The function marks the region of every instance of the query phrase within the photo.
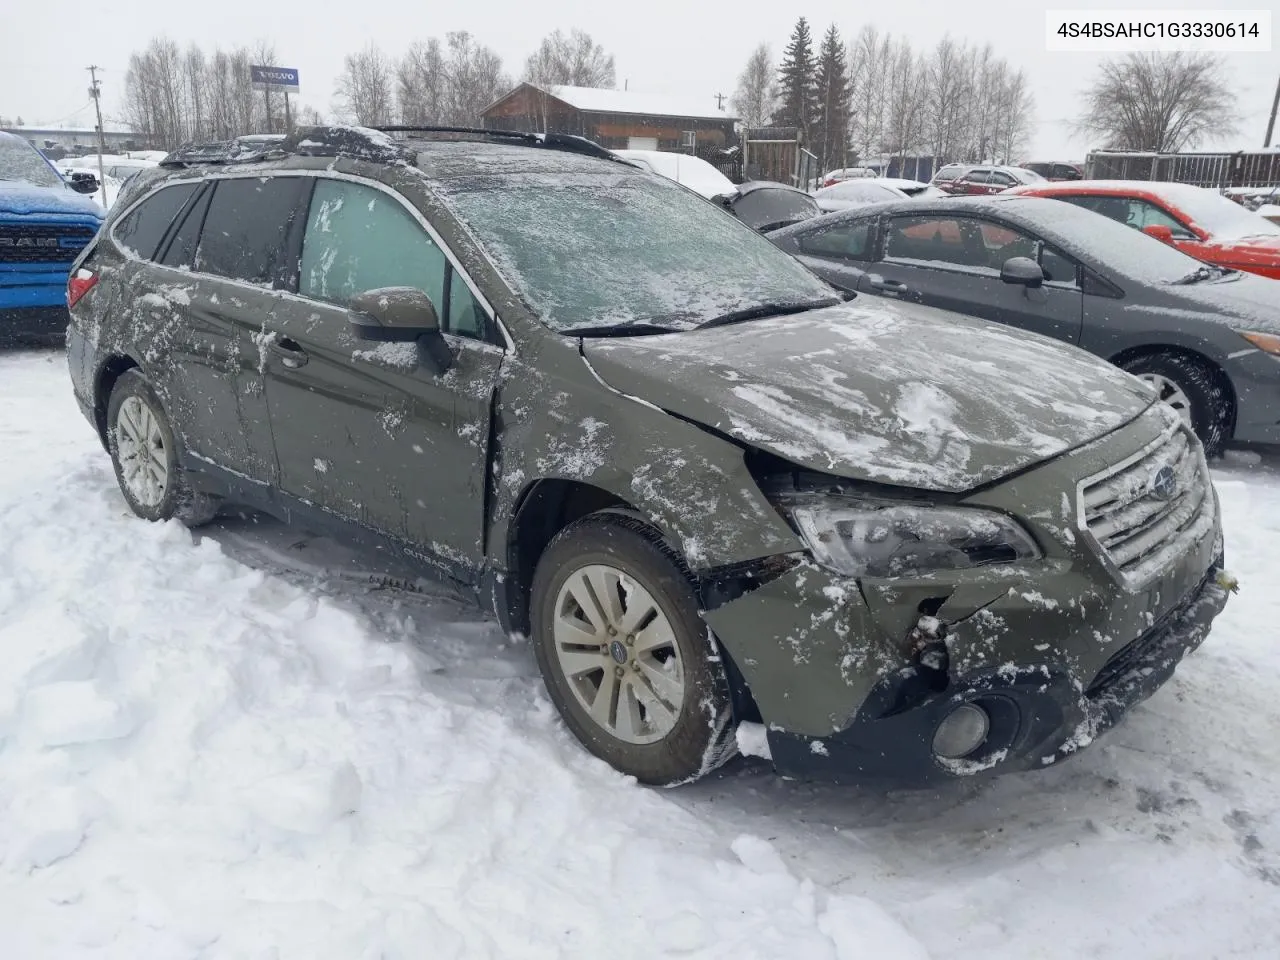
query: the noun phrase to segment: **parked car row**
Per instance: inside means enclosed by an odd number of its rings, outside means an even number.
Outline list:
[[[440,578],[493,612],[507,632],[528,636],[552,703],[587,750],[644,783],[677,784],[706,775],[734,752],[739,723],[763,723],[775,768],[788,775],[923,784],[1044,767],[1074,753],[1167,680],[1181,657],[1201,643],[1229,595],[1217,501],[1199,440],[1149,386],[1084,351],[1039,335],[1040,327],[1101,352],[1142,342],[1124,307],[1150,301],[1154,318],[1212,308],[1198,293],[1272,281],[1202,274],[1184,254],[1085,211],[1039,198],[901,200],[806,221],[766,240],[738,210],[708,201],[582,139],[552,135],[416,130],[398,138],[351,128],[312,128],[255,155],[236,143],[177,152],[128,192],[72,267],[68,361],[75,398],[113,463],[124,500],[140,518],[202,524],[224,507],[248,506],[392,552]],[[1237,336],[1232,431],[1253,430],[1269,391],[1258,343]],[[969,308],[956,287],[980,299],[1000,282],[997,324],[925,304]],[[935,286],[925,273],[940,256],[948,280]]]

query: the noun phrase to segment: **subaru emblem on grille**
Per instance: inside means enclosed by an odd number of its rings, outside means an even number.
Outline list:
[[[1178,486],[1176,474],[1172,466],[1166,465],[1160,468],[1152,477],[1148,487],[1150,495],[1161,501],[1169,501],[1176,495]]]

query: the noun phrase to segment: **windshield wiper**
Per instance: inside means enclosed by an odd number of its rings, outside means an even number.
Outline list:
[[[572,328],[560,331],[563,335],[589,337],[640,336],[681,332],[681,328],[671,327],[642,322],[624,322],[615,324],[592,325]]]
[[[1221,276],[1225,276],[1229,271],[1206,264],[1197,268],[1190,274],[1174,282],[1179,285],[1188,285],[1215,279]]]
[[[769,302],[729,312],[713,318],[698,325],[696,329],[703,329],[774,316],[779,316],[803,312],[822,307],[832,306],[853,298],[851,294],[837,299],[826,298],[800,301],[793,300]]]

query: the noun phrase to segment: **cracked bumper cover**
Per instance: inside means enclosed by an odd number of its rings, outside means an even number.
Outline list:
[[[840,782],[880,781],[917,787],[958,778],[1046,767],[1085,747],[1168,680],[1181,658],[1201,644],[1230,593],[1217,579],[1223,563],[1211,540],[1164,587],[1181,599],[1157,619],[1146,618],[1143,597],[1096,596],[1096,610],[1106,611],[1130,642],[1120,642],[1084,665],[1071,651],[1097,648],[1097,643],[1066,625],[1067,613],[1035,602],[1005,581],[997,588],[977,582],[952,594],[991,598],[970,608],[1008,621],[1017,637],[1045,637],[1043,662],[1014,661],[997,648],[975,657],[975,638],[964,635],[974,612],[956,622],[947,673],[933,673],[905,660],[898,623],[885,624],[886,609],[854,585],[813,566],[802,567],[739,599],[703,614],[748,682],[766,725],[775,769],[784,776]],[[991,735],[974,757],[958,762],[935,757],[931,744],[938,723],[962,701],[979,701],[992,717]],[[750,642],[743,633],[771,633],[782,642]],[[895,606],[914,611],[914,597],[905,596]]]

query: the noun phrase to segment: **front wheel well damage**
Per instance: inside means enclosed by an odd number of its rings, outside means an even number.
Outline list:
[[[139,368],[139,364],[128,355],[112,355],[101,367],[97,376],[94,391],[94,420],[100,439],[105,447],[107,443],[107,409],[114,386],[121,376],[130,369]]]

